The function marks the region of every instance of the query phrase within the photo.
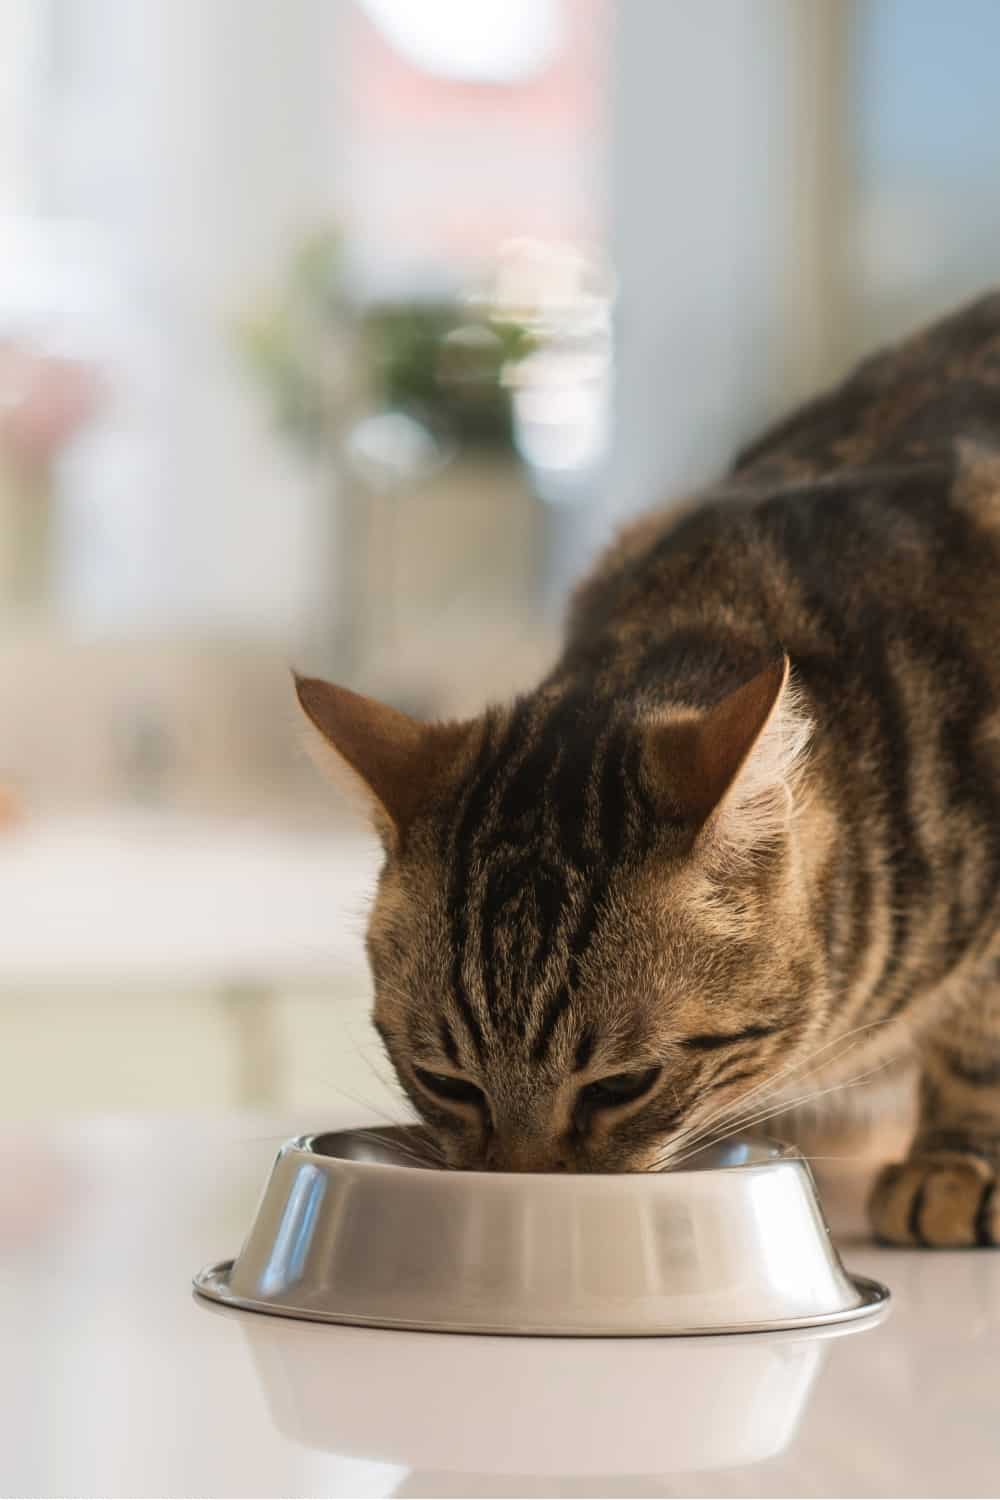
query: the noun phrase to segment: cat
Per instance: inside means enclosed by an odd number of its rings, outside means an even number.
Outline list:
[[[649,516],[626,530],[573,597],[563,655],[537,690],[468,722],[427,724],[320,679],[297,678],[298,698],[332,764],[365,796],[386,851],[367,939],[375,990],[374,1020],[393,1066],[447,1165],[490,1170],[609,1172],[659,1170],[792,1096],[864,1075],[905,1050],[917,1054],[920,1116],[907,1158],[880,1171],[868,1207],[876,1237],[900,1245],[962,1246],[1000,1243],[1000,548],[1000,294],[994,294],[878,356],[745,450],[724,479],[682,509]]]

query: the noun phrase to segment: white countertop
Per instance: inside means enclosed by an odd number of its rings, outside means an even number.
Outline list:
[[[0,1143],[0,1494],[98,1496],[387,1496],[392,1495],[991,1496],[1000,1491],[1000,1252],[893,1252],[854,1242],[842,1245],[847,1266],[889,1283],[894,1305],[881,1324],[821,1337],[794,1335],[688,1340],[520,1340],[340,1328],[223,1311],[193,1297],[189,1277],[200,1266],[236,1252],[280,1138],[310,1125],[349,1123],[233,1117],[215,1121],[112,1120],[58,1125],[38,1133],[6,1128]]]

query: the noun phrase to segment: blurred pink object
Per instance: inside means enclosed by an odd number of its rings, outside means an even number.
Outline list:
[[[0,1242],[8,1252],[33,1247],[70,1218],[78,1182],[64,1153],[48,1145],[35,1130],[13,1126],[0,1144]]]
[[[100,383],[94,371],[82,362],[43,354],[8,340],[0,342],[0,447],[14,462],[32,467],[47,466],[93,415],[99,405]]]
[[[21,801],[16,794],[13,788],[0,781],[0,834],[19,825],[22,820],[24,810]]]

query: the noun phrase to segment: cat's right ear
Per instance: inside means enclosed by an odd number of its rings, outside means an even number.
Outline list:
[[[681,714],[651,727],[646,734],[646,767],[650,784],[666,812],[694,831],[711,831],[717,845],[735,852],[756,849],[785,832],[794,803],[793,792],[812,726],[799,705],[790,676],[790,663],[785,653],[708,710]]]
[[[380,702],[316,678],[294,676],[296,695],[310,725],[309,750],[316,762],[366,808],[386,849],[396,850],[420,808],[453,777],[474,734],[474,724],[424,723]]]

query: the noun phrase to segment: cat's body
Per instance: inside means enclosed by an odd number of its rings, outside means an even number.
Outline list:
[[[895,1242],[990,1243],[1000,1239],[1000,1204],[993,1189],[1000,1160],[1000,295],[867,364],[845,385],[763,438],[695,506],[633,526],[575,596],[564,655],[538,691],[469,725],[426,728],[321,683],[299,684],[306,711],[373,796],[389,855],[369,933],[379,1024],[402,1080],[454,1163],[529,1169],[649,1169],[778,1102],[856,1075],[912,1046],[921,1062],[921,1120],[909,1162],[882,1174],[871,1202],[876,1230]]]

